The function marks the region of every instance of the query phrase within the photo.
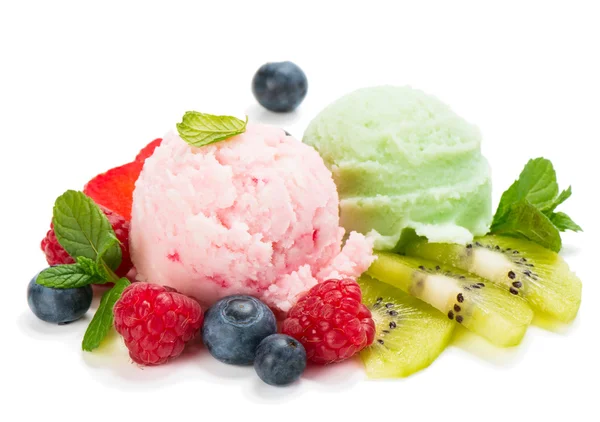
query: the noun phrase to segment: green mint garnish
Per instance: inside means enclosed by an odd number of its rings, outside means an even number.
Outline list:
[[[86,257],[80,256],[76,258],[77,266],[79,267],[85,272],[90,275],[95,276],[99,278],[104,278],[104,275],[99,266],[97,262],[90,259]]]
[[[187,111],[183,117],[182,122],[177,124],[177,129],[181,138],[189,144],[196,147],[200,147],[224,140],[245,132],[247,123],[247,116],[245,121],[239,119],[231,116],[221,116],[213,115],[191,111]]]
[[[107,279],[96,263],[88,258],[78,256],[76,264],[54,266],[46,269],[39,274],[36,280],[38,284],[48,287],[65,289],[81,287],[92,283],[99,284],[104,284],[110,279]]]
[[[80,192],[69,190],[56,199],[53,214],[53,222],[55,234],[60,245],[75,259],[76,263],[51,267],[41,272],[38,276],[36,282],[47,287],[58,288],[78,288],[92,283],[99,284],[114,282],[114,286],[103,295],[99,306],[85,333],[82,345],[83,350],[91,351],[98,347],[113,325],[113,308],[123,291],[131,283],[125,278],[119,279],[113,271],[120,266],[122,255],[120,243],[111,225],[103,211],[88,197]]]
[[[532,241],[556,252],[560,251],[562,244],[560,232],[566,230],[581,231],[581,228],[562,212],[555,213],[555,208],[571,196],[571,187],[559,193],[558,185],[555,171],[551,162],[544,158],[536,158],[528,162],[518,178],[502,196],[491,226],[490,233],[499,234],[523,238]]]
[[[549,216],[550,221],[553,223],[556,228],[562,232],[569,230],[576,232],[582,231],[582,228],[572,220],[569,216],[561,212],[556,213],[551,213]]]
[[[98,206],[88,197],[80,192],[69,190],[62,195],[56,200],[53,212],[53,224],[57,239],[61,246],[73,257],[85,257],[97,262],[106,264],[110,270],[115,270],[121,264],[121,249],[117,238],[106,216]]]
[[[556,252],[561,251],[562,243],[559,231],[549,219],[533,205],[526,200],[522,200],[518,202],[510,205],[502,217],[494,220],[494,224],[492,228],[492,233],[500,235],[505,235],[524,238]]]
[[[113,326],[113,309],[115,304],[121,296],[126,287],[130,285],[130,281],[125,278],[120,278],[110,290],[104,293],[99,306],[85,333],[82,344],[83,351],[91,351],[99,347],[101,343]]]

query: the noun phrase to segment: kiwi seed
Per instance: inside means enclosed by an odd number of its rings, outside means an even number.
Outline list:
[[[447,315],[449,316],[447,317],[451,320],[454,319],[454,313],[451,311],[449,311]]]
[[[458,323],[462,323],[463,319],[464,318],[460,315],[459,314],[456,318],[456,320]]]

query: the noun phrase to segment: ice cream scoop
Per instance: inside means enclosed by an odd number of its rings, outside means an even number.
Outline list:
[[[344,228],[374,235],[376,249],[393,249],[398,245],[405,230],[410,228],[431,241],[464,243],[479,235],[487,233],[491,219],[491,191],[490,168],[480,151],[481,136],[479,130],[454,113],[450,108],[434,97],[408,87],[381,86],[358,90],[340,98],[317,115],[306,130],[303,141],[317,149],[332,172],[340,195],[341,223]]]
[[[222,297],[234,294],[248,294],[261,299],[274,309],[285,312],[295,303],[297,296],[318,282],[332,276],[357,277],[373,262],[372,242],[357,233],[351,234],[342,251],[343,228],[339,227],[338,195],[331,174],[315,150],[274,127],[248,124],[246,132],[224,141],[198,148],[189,145],[174,132],[167,134],[162,143],[146,161],[134,190],[130,236],[131,254],[139,280],[171,286],[209,306]]]

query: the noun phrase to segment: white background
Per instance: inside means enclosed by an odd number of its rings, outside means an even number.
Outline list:
[[[224,1],[163,2],[53,1],[2,1],[0,7],[0,66],[1,254],[2,276],[0,362],[0,419],[5,420],[258,420],[464,420],[598,420],[599,339],[597,300],[600,290],[597,272],[600,248],[593,241],[598,234],[598,152],[600,111],[599,16],[593,1],[445,2],[329,2],[245,1],[238,4]],[[530,157],[545,156],[554,162],[562,188],[573,185],[574,196],[561,208],[585,229],[584,234],[565,234],[564,256],[585,283],[580,315],[572,326],[553,332],[532,326],[520,347],[501,351],[462,335],[430,368],[405,380],[367,381],[358,362],[309,371],[299,384],[282,390],[263,385],[250,368],[229,367],[215,362],[204,350],[187,352],[184,358],[162,367],[141,369],[131,363],[117,338],[99,353],[85,354],[78,347],[89,318],[64,328],[39,322],[26,307],[25,291],[28,281],[45,263],[38,244],[48,228],[54,198],[68,188],[81,188],[93,175],[132,159],[140,148],[173,127],[187,109],[250,116],[251,120],[278,124],[300,138],[308,121],[324,106],[345,92],[364,86],[386,83],[418,87],[441,98],[467,119],[479,125],[484,135],[484,152],[492,164],[495,201]],[[297,113],[274,116],[255,105],[249,86],[254,72],[264,62],[290,59],[298,63],[309,76],[309,94]]]

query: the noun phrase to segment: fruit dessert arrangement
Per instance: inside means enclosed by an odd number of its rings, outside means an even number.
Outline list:
[[[200,338],[212,356],[227,364],[254,365],[259,378],[272,385],[288,385],[299,378],[308,364],[332,364],[360,355],[370,377],[405,377],[431,364],[449,343],[457,323],[502,348],[520,343],[535,312],[568,323],[576,317],[581,299],[581,282],[559,255],[562,230],[580,231],[580,227],[556,208],[571,195],[571,187],[560,193],[551,161],[541,158],[529,161],[518,179],[503,195],[492,218],[490,166],[480,152],[481,133],[433,97],[407,87],[384,86],[358,90],[334,102],[313,119],[300,142],[283,130],[234,118],[187,111],[175,130],[147,145],[133,161],[90,179],[81,192],[68,190],[56,200],[50,229],[41,245],[50,266],[36,275],[28,285],[28,303],[36,316],[50,323],[66,324],[82,317],[90,308],[94,292],[91,285],[108,285],[81,343],[85,352],[98,348],[112,327],[121,335],[132,360],[141,365],[160,365],[179,356],[188,343]],[[262,106],[281,113],[295,109],[307,94],[307,77],[294,63],[286,62],[263,65],[252,80],[253,92]]]

